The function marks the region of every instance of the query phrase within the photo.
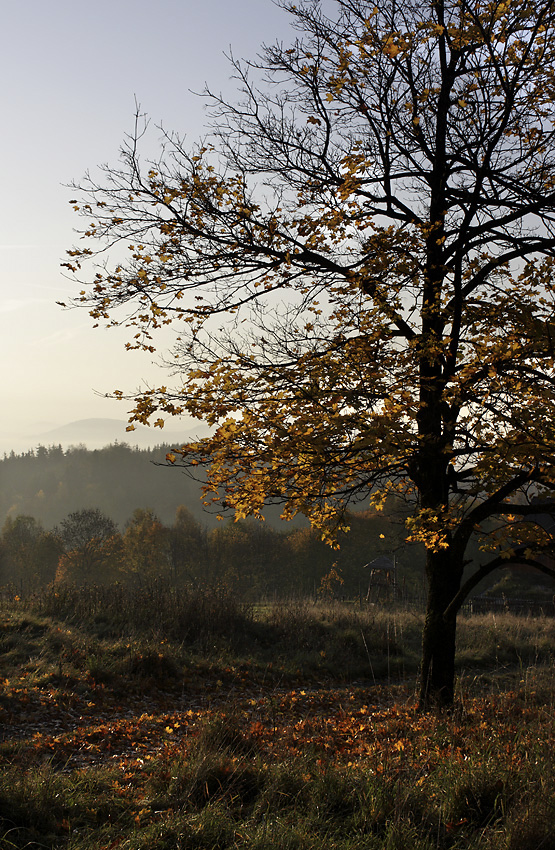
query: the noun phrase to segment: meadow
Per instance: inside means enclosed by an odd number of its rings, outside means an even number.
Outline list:
[[[223,587],[177,589],[155,583],[138,588],[50,588],[26,600],[6,593],[0,604],[0,723],[0,847],[78,850],[159,850],[219,848],[371,850],[375,848],[549,850],[555,849],[555,676],[553,670],[555,620],[502,614],[461,615],[459,628],[457,706],[450,714],[419,714],[414,706],[422,615],[416,610],[304,599],[244,605]]]

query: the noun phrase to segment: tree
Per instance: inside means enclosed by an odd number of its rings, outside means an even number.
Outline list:
[[[56,568],[62,547],[61,542],[55,534],[45,531],[41,523],[31,516],[20,515],[15,517],[7,516],[0,539],[2,575],[2,582],[10,581],[34,589],[47,584],[54,579]]]
[[[206,532],[185,505],[179,505],[176,511],[175,522],[169,530],[169,553],[173,577],[176,582],[197,581],[205,575],[207,554],[207,537]]]
[[[139,582],[168,575],[171,559],[169,532],[152,510],[139,508],[134,511],[132,518],[127,525],[123,537],[125,552],[126,571],[137,578]]]
[[[75,302],[87,307],[97,323],[132,325],[129,347],[153,350],[156,331],[177,322],[180,337],[169,362],[177,384],[137,392],[130,420],[162,426],[164,415],[189,414],[215,426],[211,436],[177,448],[168,461],[190,468],[207,467],[205,498],[234,510],[237,517],[262,513],[265,502],[283,499],[285,518],[301,512],[331,541],[342,524],[343,510],[358,499],[379,507],[392,491],[413,503],[408,538],[425,546],[428,601],[423,641],[420,705],[450,705],[453,701],[456,616],[465,597],[483,576],[514,558],[544,569],[537,555],[549,542],[543,529],[525,519],[548,501],[555,485],[555,321],[555,132],[553,128],[555,19],[552,0],[433,0],[335,1],[336,17],[328,16],[318,0],[282,1],[300,35],[291,46],[266,46],[255,63],[232,62],[241,91],[237,105],[210,94],[214,117],[211,139],[188,152],[179,136],[166,134],[160,158],[143,166],[139,153],[142,123],[122,148],[120,165],[82,183],[75,209],[87,218],[84,245],[71,250],[67,266],[76,275],[85,261],[106,250]],[[488,519],[483,560],[464,582],[465,553],[472,534],[480,534]]]
[[[213,582],[221,582],[235,589],[245,598],[251,601],[270,596],[278,592],[284,581],[284,567],[287,563],[288,549],[284,536],[264,523],[248,520],[228,520],[210,531],[207,538],[207,556],[209,576]]]
[[[122,553],[122,544],[121,537],[115,523],[98,509],[90,508],[71,512],[55,530],[65,549],[59,560],[56,581],[73,581],[79,583],[98,583],[113,578],[119,571]]]

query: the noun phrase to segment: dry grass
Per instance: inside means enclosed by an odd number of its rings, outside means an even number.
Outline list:
[[[244,607],[220,587],[182,594],[160,586],[132,591],[51,591],[38,599],[5,603],[0,616],[0,649],[3,661],[0,708],[6,731],[0,750],[0,849],[75,850],[209,848],[380,850],[411,847],[423,850],[555,850],[555,771],[547,755],[555,747],[554,621],[503,614],[460,617],[458,707],[451,715],[418,715],[412,701],[422,621],[419,613],[306,601]]]

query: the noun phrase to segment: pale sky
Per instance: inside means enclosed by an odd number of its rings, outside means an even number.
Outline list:
[[[82,225],[68,203],[75,193],[64,185],[105,162],[117,164],[118,150],[126,132],[132,131],[135,97],[152,121],[179,132],[193,143],[202,133],[206,118],[202,100],[190,92],[203,90],[205,81],[214,90],[233,93],[229,64],[223,55],[231,46],[236,57],[254,58],[261,44],[294,38],[290,17],[270,0],[96,0],[90,3],[78,0],[22,0],[2,6],[3,40],[1,60],[3,130],[0,139],[1,198],[0,219],[0,352],[4,366],[2,383],[4,418],[0,426],[0,452],[9,449],[10,439],[19,451],[22,440],[63,424],[85,418],[128,418],[126,405],[96,395],[117,388],[133,391],[144,380],[163,384],[163,373],[151,364],[152,356],[123,351],[124,332],[95,329],[85,310],[64,311],[54,302],[66,300],[79,289],[63,276],[60,263],[75,240],[73,228]]]

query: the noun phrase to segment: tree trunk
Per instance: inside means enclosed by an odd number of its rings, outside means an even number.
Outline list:
[[[428,552],[427,561],[428,594],[426,616],[423,632],[422,661],[419,706],[424,710],[435,708],[443,709],[452,706],[454,701],[456,622],[456,613],[445,618],[444,613],[460,587],[463,569],[462,558],[455,555],[450,548],[436,552]]]

